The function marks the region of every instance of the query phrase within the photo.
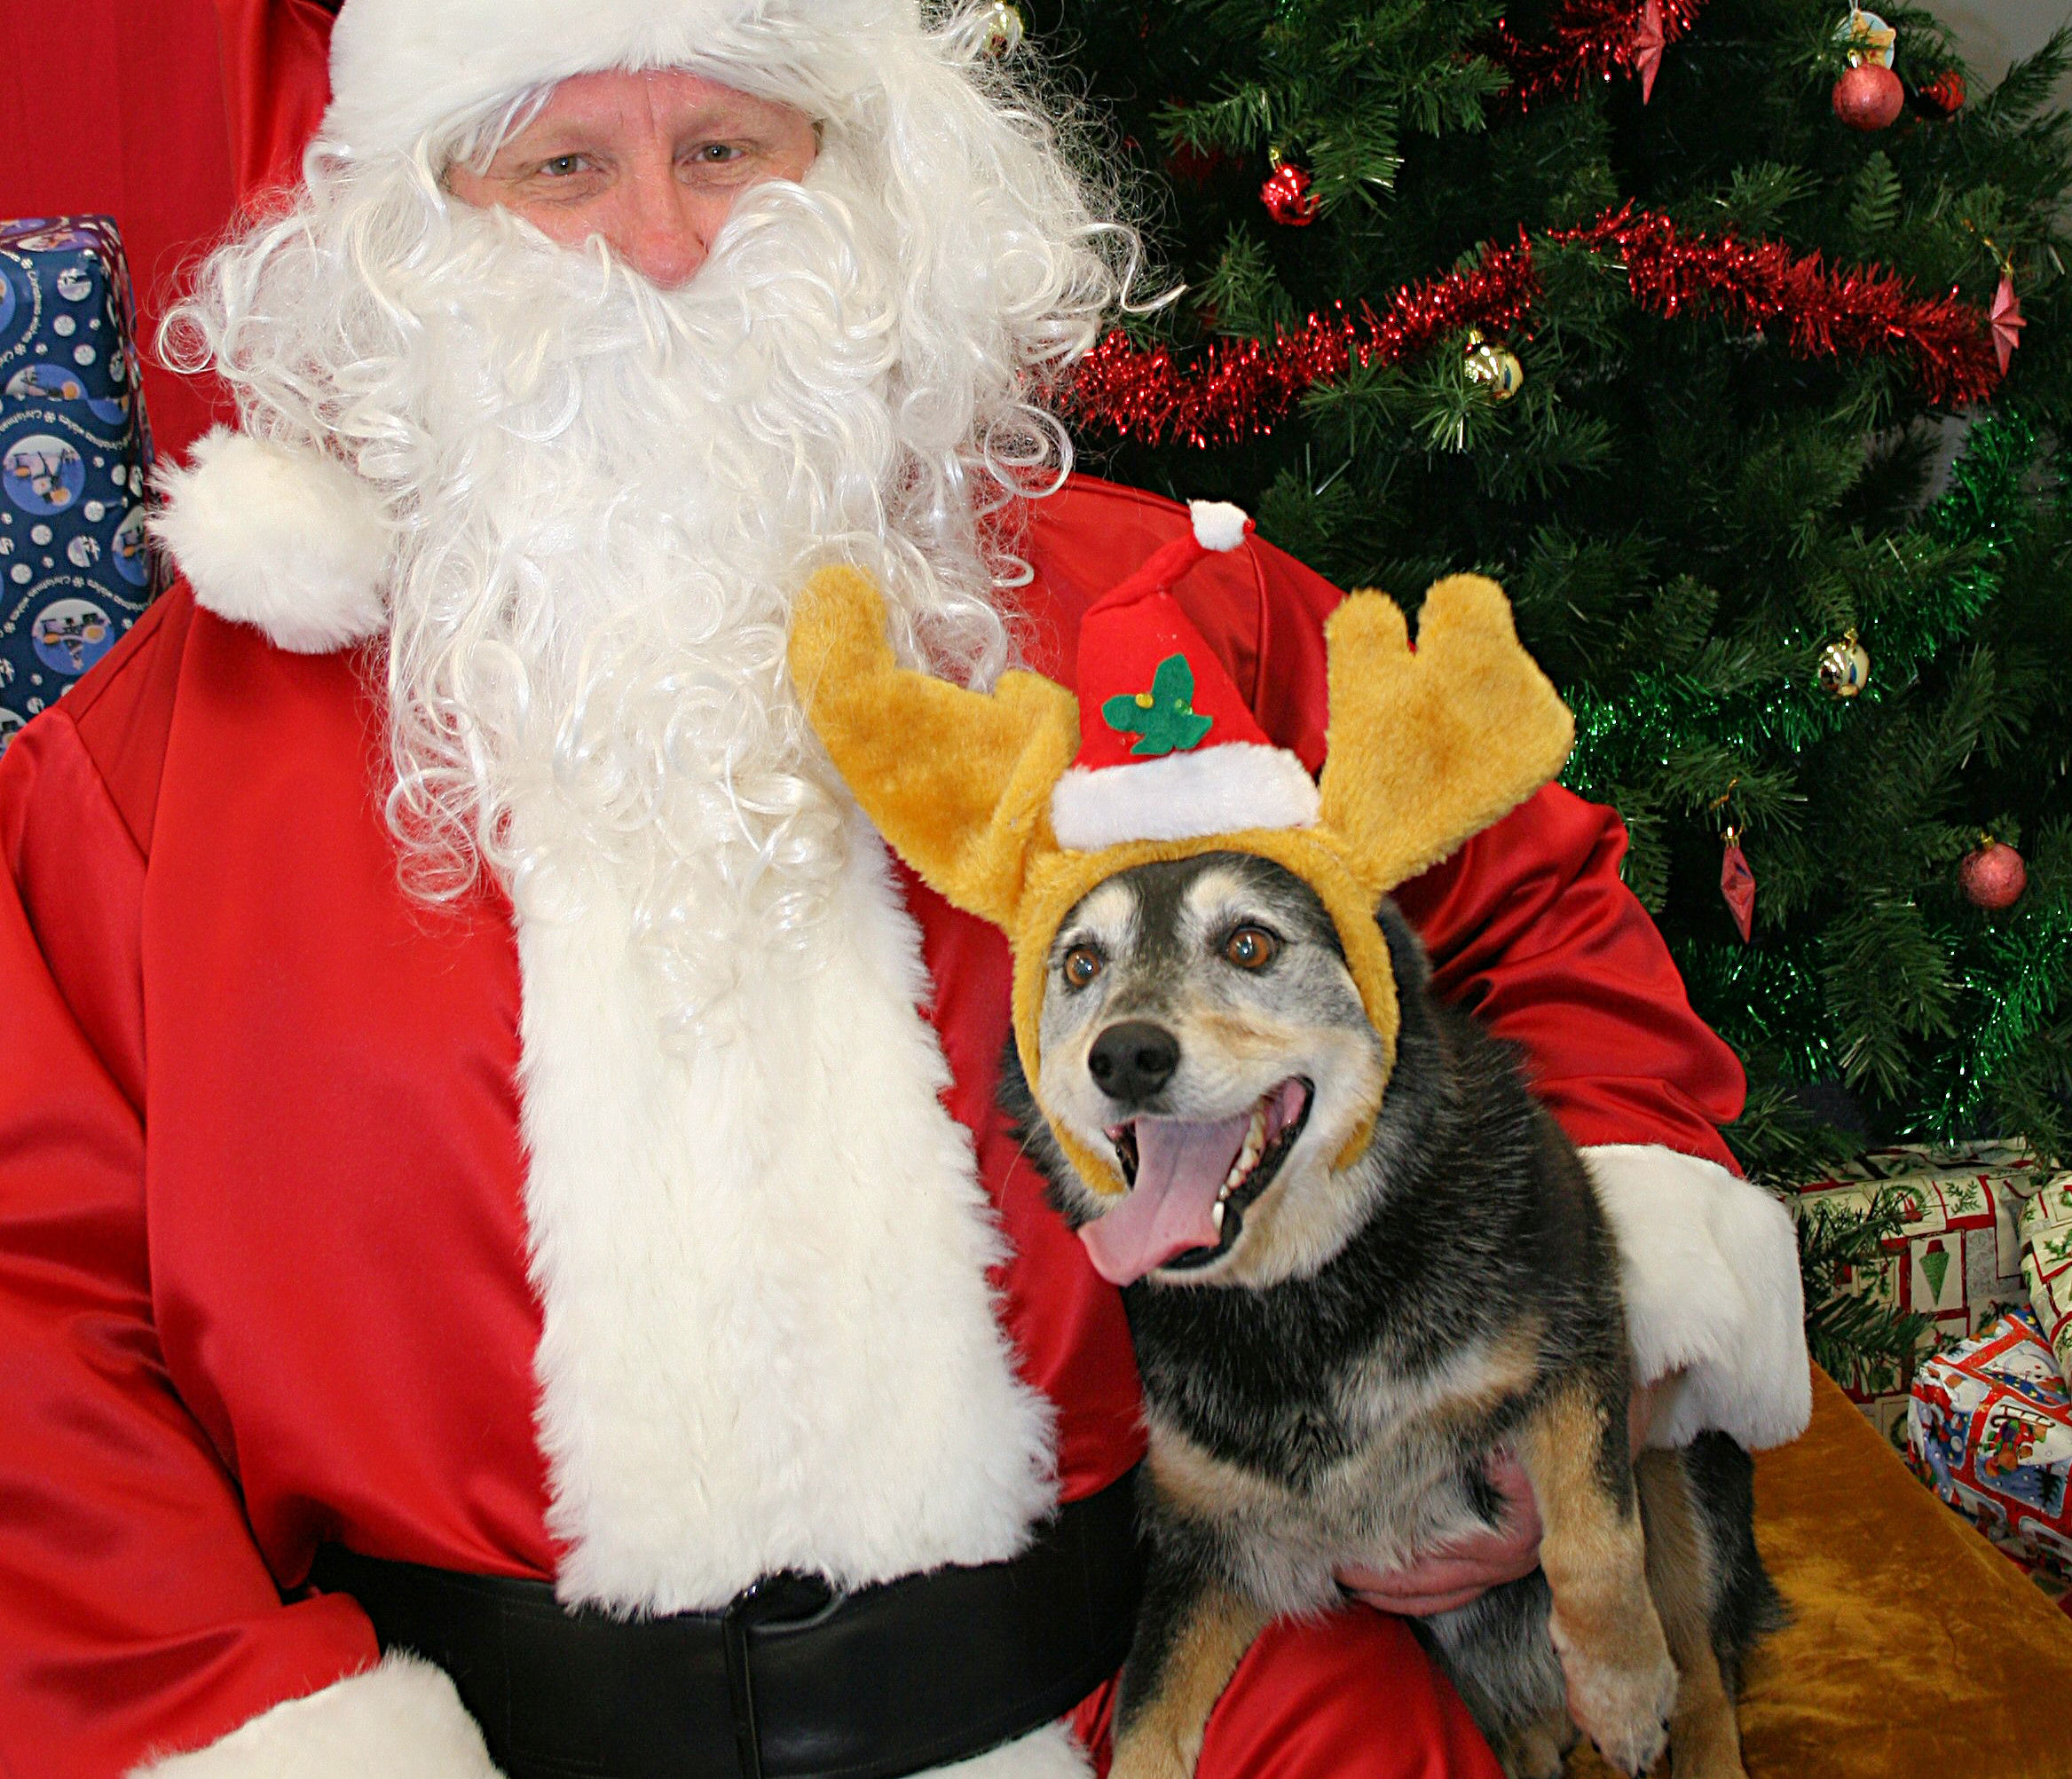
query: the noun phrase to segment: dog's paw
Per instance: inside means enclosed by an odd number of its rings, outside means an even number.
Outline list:
[[[1576,1739],[1576,1733],[1564,1714],[1556,1714],[1513,1732],[1495,1750],[1506,1779],[1562,1779],[1567,1752]]]
[[[1652,1636],[1638,1626],[1620,1653],[1624,1659],[1609,1660],[1588,1651],[1564,1635],[1557,1613],[1549,1626],[1564,1669],[1571,1714],[1609,1766],[1636,1779],[1651,1772],[1666,1748],[1678,1688],[1678,1675],[1658,1626],[1649,1615]]]

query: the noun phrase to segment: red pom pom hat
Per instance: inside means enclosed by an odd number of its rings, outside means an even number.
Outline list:
[[[1172,594],[1173,585],[1209,554],[1241,547],[1253,527],[1241,509],[1225,503],[1193,502],[1191,531],[1166,545],[1087,610],[1080,628],[1076,669],[1081,736],[1077,757],[1051,793],[1051,825],[1061,847],[1091,853],[1125,842],[1189,840],[1249,830],[1311,828],[1320,820],[1319,788],[1296,755],[1269,742],[1229,675]]]

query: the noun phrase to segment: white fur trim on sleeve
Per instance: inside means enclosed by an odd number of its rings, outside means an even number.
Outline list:
[[[1657,1145],[1618,1145],[1582,1150],[1620,1251],[1622,1284],[1637,1376],[1651,1381],[1680,1369],[1682,1383],[1658,1405],[1649,1444],[1680,1446],[1705,1429],[1719,1429],[1756,1450],[1785,1443],[1803,1430],[1810,1415],[1811,1394],[1795,1233],[1789,1213],[1770,1193],[1714,1163]]]
[[[411,1657],[393,1654],[372,1670],[335,1683],[310,1696],[279,1704],[207,1747],[154,1761],[133,1770],[129,1779],[500,1779],[476,1723],[464,1709],[450,1678],[437,1667]]]
[[[1242,508],[1227,502],[1190,501],[1189,506],[1194,537],[1203,548],[1217,553],[1235,550],[1243,541],[1249,521]]]
[[[157,478],[166,503],[152,522],[152,530],[193,586],[198,603],[224,618],[255,626],[280,648],[297,653],[330,653],[379,634],[387,626],[382,591],[390,539],[372,491],[351,469],[313,449],[295,449],[219,427],[195,442],[188,469],[164,468]]]
[[[1288,751],[1252,743],[1229,744],[1097,768],[1072,767],[1052,789],[1050,816],[1059,845],[1074,851],[1099,851],[1124,841],[1190,839],[1257,829],[1303,828],[1316,825],[1321,813],[1318,788],[1297,756]]]

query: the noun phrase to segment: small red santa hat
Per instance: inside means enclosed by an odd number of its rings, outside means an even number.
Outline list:
[[[1131,841],[1179,841],[1253,830],[1313,827],[1320,819],[1319,789],[1296,754],[1271,744],[1222,664],[1171,594],[1172,586],[1207,555],[1238,549],[1253,528],[1242,510],[1226,503],[1192,502],[1190,531],[1165,546],[1086,611],[1080,626],[1076,672],[1081,730],[1079,755],[1052,791],[1050,819],[1060,846],[1088,853]]]

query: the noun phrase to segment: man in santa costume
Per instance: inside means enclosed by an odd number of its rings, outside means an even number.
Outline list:
[[[0,1771],[78,1779],[482,1779],[482,1775],[894,1774],[964,1762],[988,1779],[1084,1774],[1105,1759],[1108,1683],[1129,1619],[1128,1476],[1142,1452],[1137,1388],[1118,1299],[1044,1203],[993,1099],[1010,1014],[1005,942],[893,864],[808,736],[784,669],[790,600],[815,564],[855,562],[884,585],[905,658],[980,684],[1012,659],[1061,675],[1085,604],[1189,524],[1178,506],[1069,475],[1069,448],[1044,401],[1127,289],[1133,252],[973,13],[924,20],[914,0],[345,0],[331,47],[332,100],[299,193],[215,256],[176,338],[235,391],[242,421],[167,477],[161,533],[185,579],[0,761]],[[1714,1126],[1738,1110],[1739,1069],[1691,1012],[1658,938],[1619,880],[1617,818],[1549,789],[1400,893],[1442,988],[1527,1051],[1542,1096],[1589,1155],[1621,1235],[1638,1375],[1678,1380],[1655,1404],[1658,1441],[1718,1425],[1756,1444],[1790,1437],[1808,1407],[1791,1234],[1777,1207],[1736,1177]],[[1492,1774],[1494,1765],[1404,1620],[1531,1565],[1532,1506],[1514,1492],[1501,1531],[1406,1575],[1348,1577],[1374,1602],[1264,1636],[1217,1705],[1200,1770],[1226,1775]],[[1336,591],[1252,539],[1197,570],[1179,597],[1272,739],[1317,768],[1327,722],[1320,622]]]

